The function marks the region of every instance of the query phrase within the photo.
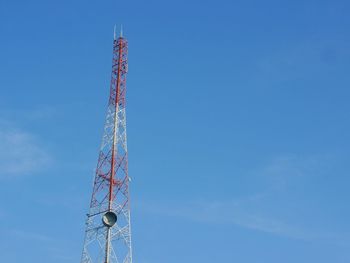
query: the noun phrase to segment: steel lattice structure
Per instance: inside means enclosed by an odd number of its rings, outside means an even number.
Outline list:
[[[127,64],[127,40],[121,35],[117,39],[114,35],[113,48],[112,73],[110,87],[110,93],[104,130],[95,176],[92,195],[89,212],[87,216],[85,237],[82,256],[81,263],[132,263],[129,190],[128,163],[125,108],[126,104],[126,77],[128,65]]]

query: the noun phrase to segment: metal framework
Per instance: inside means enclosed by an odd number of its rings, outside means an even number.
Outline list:
[[[87,215],[85,237],[81,261],[81,263],[132,263],[129,191],[128,163],[125,108],[126,104],[126,88],[127,60],[127,41],[121,34],[118,39],[114,33],[112,68],[112,73],[110,87],[110,93],[104,130],[95,176],[92,195],[89,212]]]

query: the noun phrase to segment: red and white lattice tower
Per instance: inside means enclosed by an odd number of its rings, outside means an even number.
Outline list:
[[[130,216],[129,187],[127,146],[125,106],[126,106],[126,88],[127,60],[127,40],[123,37],[121,33],[118,39],[114,33],[112,71],[110,87],[110,93],[104,130],[95,176],[91,201],[88,215],[87,216],[85,237],[81,263],[132,263]]]

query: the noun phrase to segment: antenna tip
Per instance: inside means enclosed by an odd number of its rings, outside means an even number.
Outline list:
[[[120,30],[120,37],[123,37],[123,27],[121,23]]]

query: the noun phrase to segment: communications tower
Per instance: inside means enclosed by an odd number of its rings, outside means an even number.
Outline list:
[[[112,70],[106,120],[95,175],[92,194],[89,211],[87,215],[85,237],[81,261],[81,263],[132,263],[129,190],[128,163],[125,108],[126,104],[126,76],[128,67],[127,62],[127,52],[128,46],[127,41],[122,34],[117,38],[114,30]]]

